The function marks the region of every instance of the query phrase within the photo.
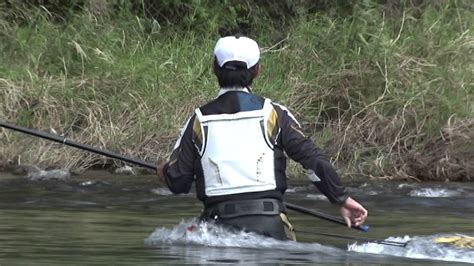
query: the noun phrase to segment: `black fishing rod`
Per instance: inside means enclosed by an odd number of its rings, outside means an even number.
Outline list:
[[[289,203],[285,203],[285,205],[288,209],[296,211],[322,219],[333,222],[338,224],[347,226],[346,222],[342,219],[338,217],[333,216],[313,210],[305,208],[301,206]],[[362,225],[360,226],[351,226],[351,228],[364,232],[366,232],[370,229],[368,225]]]
[[[342,235],[325,233],[309,231],[301,230],[295,230],[295,232],[300,233],[317,235],[330,237],[349,240],[350,240],[373,243],[385,245],[395,246],[400,247],[406,247],[407,245],[410,241],[404,242],[393,241],[385,240],[372,239],[370,238],[356,237],[346,236]]]
[[[66,145],[74,147],[80,149],[89,151],[98,154],[117,159],[134,164],[147,168],[156,170],[155,164],[147,162],[133,158],[128,157],[115,153],[105,150],[101,150],[91,146],[74,142],[66,138],[56,135],[34,130],[19,126],[9,123],[4,122],[0,122],[0,126],[9,129],[21,132],[27,134],[46,139]]]
[[[105,150],[101,150],[91,146],[84,144],[77,143],[64,137],[48,133],[30,129],[12,124],[4,122],[0,122],[0,126],[9,129],[49,140],[73,147],[109,157],[137,165],[154,170],[158,169],[155,164],[150,162],[143,161],[138,159],[132,158],[119,154]],[[300,206],[288,203],[285,203],[285,206],[289,209],[293,210],[316,217],[325,220],[333,222],[342,225],[346,225],[345,221],[342,219],[312,210],[310,210]],[[367,232],[369,227],[367,226],[352,226],[352,228],[360,231]]]

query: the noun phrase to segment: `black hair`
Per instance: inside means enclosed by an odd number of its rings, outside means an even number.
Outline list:
[[[217,77],[219,84],[221,88],[230,88],[234,87],[249,88],[251,85],[258,72],[258,63],[251,67],[252,68],[247,69],[247,65],[245,62],[237,61],[232,61],[226,62],[221,68],[219,65],[215,56],[214,61],[214,72]]]

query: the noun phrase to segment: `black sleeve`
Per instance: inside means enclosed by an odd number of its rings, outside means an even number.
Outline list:
[[[318,189],[322,193],[327,197],[330,202],[342,204],[348,197],[348,193],[339,176],[327,158],[317,149],[312,140],[306,137],[302,131],[299,124],[290,112],[283,107],[276,105],[275,108],[278,114],[278,120],[281,131],[278,141],[284,149],[288,156],[295,161],[300,163],[307,172],[309,178]]]
[[[188,122],[182,130],[181,135],[177,141],[171,155],[168,163],[164,167],[165,180],[170,190],[176,194],[189,192],[194,181],[194,163],[197,158],[197,153],[192,140],[194,116],[188,120]]]

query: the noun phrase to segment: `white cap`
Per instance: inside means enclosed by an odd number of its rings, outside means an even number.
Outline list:
[[[260,54],[260,50],[257,43],[253,40],[247,37],[241,37],[230,36],[224,37],[218,40],[214,49],[214,54],[220,67],[221,67],[226,63],[230,61],[240,61],[246,63],[248,69],[252,67],[259,62]]]

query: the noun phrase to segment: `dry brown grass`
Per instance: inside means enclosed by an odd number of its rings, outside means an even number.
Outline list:
[[[474,119],[462,119],[450,118],[439,134],[435,136],[427,136],[424,129],[425,119],[419,121],[414,110],[403,109],[392,118],[385,118],[372,111],[367,112],[363,117],[353,117],[348,123],[343,121],[336,123],[328,124],[325,130],[329,130],[333,134],[330,142],[326,143],[326,150],[333,156],[334,162],[341,168],[340,172],[346,173],[355,178],[363,176],[372,179],[405,180],[419,181],[423,180],[444,181],[448,180],[455,181],[472,181],[474,177],[474,130]]]
[[[474,118],[460,119],[453,116],[447,121],[446,125],[441,131],[439,135],[435,138],[431,139],[418,149],[414,150],[407,154],[405,162],[406,171],[424,180],[440,180],[463,181],[474,181]]]
[[[97,148],[109,150],[125,155],[153,162],[165,160],[178,134],[180,125],[176,123],[175,128],[160,127],[165,117],[163,114],[170,115],[166,107],[160,106],[148,107],[147,100],[137,93],[129,93],[128,97],[132,99],[120,107],[107,105],[103,98],[110,96],[96,94],[93,99],[80,98],[72,99],[66,102],[52,93],[41,93],[30,83],[17,83],[6,80],[0,80],[0,99],[6,100],[0,106],[0,114],[6,121],[18,122],[24,126],[41,131],[58,134],[78,143],[88,144]],[[105,157],[13,131],[0,128],[0,136],[2,160],[9,160],[16,164],[27,163],[38,165],[44,168],[51,167],[66,167],[79,171],[92,167],[102,166],[107,168],[111,164],[122,165],[120,161],[113,161]],[[65,86],[64,82],[47,80],[43,89],[48,91],[63,90]],[[175,111],[171,119],[185,121],[185,116],[190,113],[189,107],[180,106]],[[67,86],[75,86],[78,91],[84,86],[85,81],[81,80]]]

